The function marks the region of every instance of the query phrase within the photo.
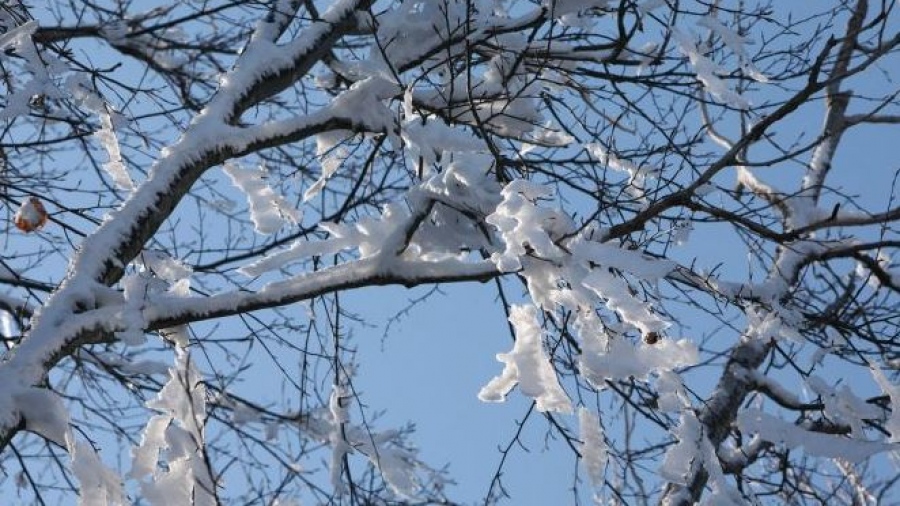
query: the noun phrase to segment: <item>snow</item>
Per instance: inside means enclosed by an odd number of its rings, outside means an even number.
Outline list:
[[[179,260],[171,257],[163,251],[149,250],[144,250],[136,260],[141,264],[142,269],[169,283],[176,283],[190,277],[192,273],[192,269]]]
[[[789,448],[802,448],[807,455],[831,458],[839,458],[855,463],[860,462],[875,454],[893,449],[892,445],[876,441],[871,441],[813,432],[809,431],[755,408],[746,408],[737,415],[737,424],[740,430],[748,434],[759,434],[764,440],[783,445]]]
[[[164,506],[174,504],[188,504],[204,506],[218,504],[214,494],[215,486],[203,455],[204,437],[204,425],[206,417],[206,389],[186,350],[177,349],[176,354],[176,364],[169,371],[169,381],[164,385],[155,398],[146,403],[147,407],[160,413],[149,418],[142,434],[140,445],[132,449],[132,467],[128,477],[140,481],[142,496],[153,506]]]
[[[608,149],[599,143],[589,143],[584,146],[590,155],[599,163],[606,166],[615,171],[627,173],[629,176],[629,184],[628,191],[639,199],[643,199],[646,189],[647,181],[657,179],[661,173],[660,169],[647,165],[638,165],[609,151]]]
[[[351,424],[349,409],[353,396],[347,387],[340,385],[334,385],[328,402],[328,412],[324,420],[313,417],[305,427],[312,437],[323,440],[331,446],[330,474],[332,489],[339,496],[346,492],[347,488],[342,478],[344,460],[357,452],[364,454],[379,471],[393,492],[403,499],[413,499],[420,487],[417,475],[417,469],[427,469],[417,459],[415,453],[401,447],[400,435],[397,431],[373,432],[368,428],[362,429]]]
[[[69,452],[72,458],[71,470],[79,483],[79,505],[84,506],[115,506],[130,504],[123,490],[121,478],[103,464],[99,456],[89,444],[80,442],[70,442]]]
[[[656,259],[642,254],[638,251],[626,249],[615,244],[592,241],[580,241],[570,247],[571,254],[579,260],[585,262],[589,261],[608,268],[612,268],[627,272],[645,280],[658,280],[666,276],[673,271],[677,264],[672,261],[664,259]]]
[[[102,166],[118,188],[130,191],[134,190],[135,186],[124,162],[114,128],[113,113],[109,112],[109,107],[98,93],[94,91],[90,81],[82,74],[75,74],[66,80],[66,89],[79,104],[99,117],[102,127],[93,134],[107,153],[109,161]]]
[[[676,412],[691,406],[681,377],[674,371],[667,369],[657,371],[656,389],[658,394],[657,403],[657,409],[663,412]]]
[[[586,469],[591,484],[595,490],[601,490],[605,484],[605,471],[609,456],[608,455],[609,449],[604,438],[603,429],[600,425],[599,417],[584,407],[579,407],[578,415],[581,443],[579,447],[583,465]]]
[[[695,345],[684,339],[677,341],[669,339],[660,339],[656,344],[650,345],[643,343],[636,346],[622,338],[614,338],[606,339],[606,346],[598,336],[582,335],[583,345],[583,352],[579,360],[579,369],[582,375],[597,388],[604,388],[606,381],[633,378],[640,380],[648,378],[651,373],[668,371],[696,364],[699,359],[699,353]],[[671,375],[667,379],[672,380]],[[666,406],[671,408],[672,404]]]
[[[748,109],[751,105],[745,98],[730,88],[717,74],[723,73],[722,69],[711,60],[701,54],[691,37],[673,27],[671,32],[673,38],[682,54],[688,58],[699,80],[703,85],[705,90],[718,101],[736,109]]]
[[[890,442],[896,444],[900,443],[900,386],[892,384],[881,370],[874,366],[870,366],[871,373],[877,383],[884,393],[890,397],[890,414],[888,419],[885,424],[885,428],[890,434]]]
[[[716,450],[704,433],[703,426],[691,410],[683,410],[678,428],[673,431],[678,441],[667,450],[663,462],[658,471],[661,477],[672,483],[688,486],[692,478],[702,468],[708,473],[711,492],[703,501],[702,505],[731,506],[739,506],[747,503],[741,494],[725,477]]]
[[[556,210],[536,205],[539,199],[550,197],[550,189],[522,179],[509,182],[501,192],[503,200],[497,207],[494,213],[487,217],[485,221],[496,227],[505,246],[504,252],[494,252],[490,259],[495,262],[501,272],[512,272],[522,268],[521,257],[528,255],[546,259],[560,258],[566,255],[553,241],[547,230],[560,229],[567,232],[574,227],[568,216]]]
[[[485,402],[503,402],[510,390],[518,384],[523,394],[535,401],[537,409],[542,412],[572,413],[572,406],[570,400],[560,385],[553,367],[543,348],[542,332],[538,320],[537,308],[532,305],[515,305],[510,308],[509,320],[515,331],[516,340],[513,348],[510,352],[497,354],[497,360],[505,364],[503,372],[482,388],[478,395],[479,399]]]
[[[5,57],[5,53],[10,51],[21,57],[24,61],[21,68],[32,75],[31,79],[23,84],[14,88],[10,86],[10,92],[6,98],[6,106],[0,113],[0,120],[9,120],[18,116],[23,116],[30,113],[29,107],[32,97],[39,96],[51,98],[59,98],[63,95],[56,86],[50,73],[66,68],[51,54],[40,54],[32,41],[32,36],[39,26],[34,19],[14,27],[15,20],[8,18],[4,26],[9,27],[5,34],[0,35],[0,53]],[[14,83],[7,82],[8,87]]]
[[[0,309],[0,338],[7,339],[12,337],[15,333],[14,327],[15,327],[14,321],[12,315],[7,311]],[[18,307],[13,304],[7,304],[7,299],[0,295],[0,303],[6,304],[12,307]]]
[[[330,464],[331,488],[339,497],[345,493],[347,488],[342,479],[343,469],[343,462],[346,456],[354,450],[348,443],[344,435],[344,425],[349,422],[349,414],[348,405],[352,397],[341,385],[334,385],[330,396],[329,409],[331,416],[330,422],[329,443],[332,449],[332,454]]]
[[[770,310],[760,305],[750,304],[745,309],[747,321],[746,335],[765,341],[772,339],[785,339],[798,344],[802,344],[806,341],[794,326],[796,322],[801,320],[791,312],[773,303]]]
[[[684,411],[681,416],[680,424],[673,432],[678,442],[667,450],[662,464],[658,472],[662,478],[672,483],[687,485],[689,478],[697,472],[702,464],[703,457],[697,453],[701,443],[701,439],[705,439],[700,422],[692,412]]]
[[[828,418],[836,423],[849,425],[851,429],[851,436],[857,437],[864,437],[865,419],[878,419],[881,414],[881,410],[855,395],[847,385],[843,385],[839,388],[831,387],[823,378],[814,375],[807,378],[807,384],[812,391],[821,398],[822,402],[825,406],[824,413]]]
[[[602,267],[592,270],[580,283],[591,290],[599,297],[605,300],[606,306],[621,316],[625,323],[638,329],[645,335],[652,332],[658,333],[663,331],[669,326],[668,322],[651,311],[650,306],[633,295],[629,286],[622,278],[611,273]]]
[[[572,14],[576,14],[594,8],[606,8],[609,0],[543,0],[541,4],[544,7],[552,11],[553,15],[557,18]]]
[[[733,52],[738,59],[744,73],[749,77],[761,83],[765,83],[769,82],[768,78],[755,67],[747,52],[745,47],[748,42],[746,38],[738,34],[732,29],[724,24],[717,18],[713,16],[705,16],[700,19],[697,24],[710,30],[710,32],[719,37],[729,50]]]
[[[312,184],[304,193],[302,201],[307,202],[319,194],[325,186],[327,182],[334,174],[349,154],[348,150],[340,144],[347,139],[352,137],[353,133],[345,130],[333,130],[321,133],[316,136],[316,155],[320,162],[322,169],[322,173],[319,179]]]
[[[59,445],[65,447],[67,443],[67,438],[71,437],[69,426],[69,414],[61,398],[56,393],[44,388],[33,387],[17,392],[14,396],[15,401],[20,410],[25,422],[27,430],[34,432]]]
[[[258,233],[263,234],[272,234],[278,232],[286,222],[293,224],[299,223],[301,219],[301,212],[290,205],[282,196],[275,193],[265,182],[266,170],[261,167],[257,169],[243,169],[235,163],[226,163],[223,168],[224,172],[229,176],[233,184],[245,194],[249,205],[251,218]]]
[[[414,162],[421,156],[426,165],[430,165],[443,157],[444,152],[462,153],[487,151],[487,146],[479,139],[469,132],[448,125],[440,118],[434,115],[420,115],[413,110],[413,95],[411,87],[404,95],[404,119],[401,125],[401,136],[406,145],[410,157]]]

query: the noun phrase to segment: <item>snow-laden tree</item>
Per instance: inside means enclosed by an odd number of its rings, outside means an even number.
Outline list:
[[[374,422],[356,371],[368,364],[349,339],[378,339],[383,330],[366,324],[364,309],[347,302],[359,288],[374,298],[391,284],[413,289],[411,311],[454,310],[426,303],[433,287],[462,282],[497,295],[490,313],[509,322],[509,336],[490,336],[492,349],[507,348],[477,396],[486,403],[526,397],[532,408],[509,426],[538,426],[574,459],[571,497],[620,504],[882,504],[898,501],[896,458],[900,449],[900,292],[897,135],[900,118],[900,16],[894,1],[742,2],[595,0],[187,0],[173,3],[114,0],[5,1],[0,8],[0,70],[2,74],[0,330],[6,348],[0,367],[0,461],[3,496],[27,502],[106,504],[453,503],[452,471],[419,457],[415,432]],[[525,504],[504,483],[504,463],[517,457],[511,441],[483,499]]]

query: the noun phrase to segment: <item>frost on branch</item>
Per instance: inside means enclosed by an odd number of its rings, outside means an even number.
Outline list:
[[[265,174],[265,169],[244,169],[233,163],[226,163],[223,169],[231,179],[234,185],[245,194],[250,208],[251,219],[257,232],[261,234],[272,234],[280,230],[285,221],[296,224],[301,220],[301,213],[289,204],[282,196],[274,192],[264,180]]]
[[[552,365],[543,348],[542,332],[538,321],[537,308],[532,305],[515,305],[510,308],[509,322],[514,326],[516,340],[512,352],[497,354],[497,360],[505,364],[503,372],[482,388],[478,395],[481,400],[487,402],[502,402],[510,390],[518,384],[523,394],[535,400],[537,409],[542,412],[549,411],[564,413],[572,413],[571,402],[559,383]]]
[[[206,389],[200,376],[186,352],[179,349],[176,353],[176,365],[169,370],[170,377],[155,399],[147,402],[147,407],[160,412],[150,418],[143,432],[140,445],[132,450],[133,462],[129,477],[140,481],[142,493],[151,505],[158,506],[177,504],[216,505],[215,485],[203,455],[205,442],[204,427],[206,416]]]

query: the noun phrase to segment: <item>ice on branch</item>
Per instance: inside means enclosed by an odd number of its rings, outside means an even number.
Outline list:
[[[508,394],[518,383],[523,394],[535,400],[537,409],[542,412],[551,411],[563,413],[572,413],[571,402],[559,383],[552,365],[543,348],[542,332],[538,319],[537,308],[532,305],[515,305],[510,308],[509,320],[515,331],[516,340],[512,352],[497,354],[497,359],[505,364],[503,372],[488,383],[478,394],[479,399],[485,402],[503,402]]]
[[[287,222],[297,224],[302,218],[300,211],[289,204],[284,198],[269,187],[264,180],[266,172],[263,168],[255,169],[244,169],[233,163],[226,163],[223,169],[230,178],[235,186],[245,194],[250,208],[251,218],[258,233],[265,234],[272,234],[276,232]]]
[[[722,69],[710,59],[701,54],[691,37],[678,30],[673,28],[672,35],[681,53],[688,58],[698,79],[703,85],[705,90],[719,102],[737,109],[748,109],[750,105],[749,101],[729,87],[718,75],[723,73]]]
[[[853,463],[860,462],[877,453],[896,449],[893,445],[880,442],[863,440],[810,431],[752,407],[738,414],[737,423],[740,430],[748,434],[759,434],[761,438],[767,441],[783,445],[789,448],[803,448],[806,454],[814,456],[843,459]]]
[[[609,449],[604,438],[604,434],[597,415],[584,407],[580,407],[578,413],[581,443],[579,450],[591,484],[597,490],[603,489],[605,481],[605,471],[609,456],[608,455]]]
[[[140,445],[132,450],[133,462],[129,477],[140,481],[143,495],[152,506],[161,506],[175,504],[216,505],[215,486],[203,455],[203,447],[205,443],[204,426],[206,418],[206,389],[199,374],[185,351],[177,350],[176,365],[169,370],[170,377],[155,399],[147,402],[147,407],[160,412],[149,420],[143,432]]]

